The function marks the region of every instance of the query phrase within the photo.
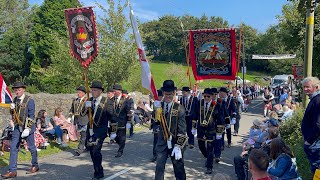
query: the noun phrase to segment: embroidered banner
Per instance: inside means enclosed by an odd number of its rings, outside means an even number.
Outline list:
[[[190,43],[189,47],[191,63],[194,76],[196,80],[213,79],[217,79],[234,80],[236,75],[236,50],[235,29],[210,29],[208,30],[195,30],[189,32],[190,36]]]
[[[301,65],[292,65],[292,69],[293,73],[295,79],[300,79],[304,77],[303,74],[303,66]]]
[[[98,54],[98,49],[97,34],[95,18],[92,7],[83,7],[81,8],[73,8],[65,10],[65,15],[69,33],[70,41],[70,52],[72,56],[78,60],[84,68],[87,68],[91,62]]]

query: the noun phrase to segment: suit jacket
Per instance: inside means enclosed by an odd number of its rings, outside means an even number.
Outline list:
[[[18,103],[18,99],[19,98],[15,97],[13,103],[17,104],[16,105],[15,109],[19,117],[20,122],[24,124],[22,124],[23,128],[22,128],[23,130],[26,126],[26,118],[30,118],[33,120],[34,120],[33,124],[31,127],[31,129],[30,134],[34,132],[35,131],[35,104],[33,99],[29,96],[25,95],[25,96],[22,102]],[[18,120],[14,120],[15,124],[18,122],[16,121]],[[11,111],[12,116],[13,115],[13,111]],[[15,119],[15,117],[13,118]]]
[[[235,118],[237,114],[237,109],[236,102],[234,98],[230,96],[227,97],[226,106],[228,114],[230,117],[231,118]]]
[[[72,105],[70,109],[69,114],[70,116],[74,115],[74,124],[78,124],[82,126],[87,124],[89,121],[88,113],[88,109],[85,106],[85,102],[87,98],[84,97],[82,101],[81,102],[81,98],[77,98],[72,101]]]
[[[170,132],[172,135],[172,139],[171,144],[172,142],[172,149],[174,146],[175,143],[176,145],[178,137],[177,136],[181,134],[182,135],[186,135],[186,126],[185,113],[185,109],[178,103],[173,102],[172,105],[172,106],[176,105],[178,107],[177,112],[173,112],[173,111],[177,111],[172,107],[170,110],[168,114],[165,118],[169,128],[170,125]],[[164,151],[167,147],[167,142],[164,137],[162,127],[161,127],[158,135],[158,139],[156,147],[156,151],[160,152]],[[164,107],[164,102],[161,103],[162,109],[166,109]],[[176,118],[173,118],[173,116],[176,116]],[[170,123],[170,118],[171,120],[171,126]]]
[[[100,102],[98,102],[98,107],[97,105],[95,109],[92,109],[91,113],[93,120],[93,129],[95,137],[100,138],[105,138],[107,134],[108,120],[107,111],[106,106],[108,101],[106,97],[101,97]],[[93,100],[92,96],[89,100],[92,102]],[[88,130],[89,128],[90,127],[88,123]]]
[[[113,123],[118,123],[118,128],[125,128],[127,121],[130,121],[131,123],[131,116],[129,119],[128,115],[131,114],[131,110],[133,110],[133,103],[132,99],[127,99],[123,97],[120,98],[119,103],[120,104],[116,105],[116,97],[113,97],[108,101],[107,106],[107,110],[109,118],[112,124]]]
[[[225,119],[225,110],[223,105],[222,102],[212,102],[210,105],[209,109],[208,113],[210,113],[209,111],[212,111],[212,115],[208,114],[207,115],[205,119],[204,114],[204,100],[202,99],[199,103],[197,109],[197,130],[198,136],[197,134],[198,139],[210,140],[214,140],[216,134],[221,134],[223,131],[224,126],[225,122],[224,117]],[[208,122],[208,124],[204,126],[204,120]]]
[[[188,98],[186,97],[181,97],[180,102],[180,104],[184,107],[186,112],[185,115],[186,113],[186,118],[188,118],[188,120],[193,120],[197,118],[196,109],[198,105],[198,98],[192,95],[191,95],[189,99],[189,100],[185,100]],[[185,103],[186,101],[188,102],[186,103]]]

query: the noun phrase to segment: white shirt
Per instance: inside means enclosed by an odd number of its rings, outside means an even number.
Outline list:
[[[172,101],[169,103],[164,102],[164,107],[165,111],[167,110],[166,107],[168,103],[168,110],[169,112],[173,103],[173,101]],[[165,113],[167,113],[166,111]]]
[[[115,96],[116,100],[116,105],[117,103],[118,105],[121,98],[121,94],[120,96],[116,97],[118,96]]]
[[[20,103],[22,103],[25,97],[25,94],[23,94],[23,95],[17,98],[18,99],[20,99]]]

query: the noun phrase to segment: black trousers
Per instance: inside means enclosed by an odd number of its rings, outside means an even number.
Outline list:
[[[156,149],[156,145],[158,140],[158,133],[154,133],[153,146],[153,157],[157,157],[157,153],[155,147]]]
[[[198,145],[201,152],[206,159],[206,163],[205,163],[207,168],[211,168],[212,170],[213,166],[213,160],[214,156],[213,153],[214,155],[213,149],[214,151],[214,146],[213,141],[207,141],[207,142],[202,140],[198,140]]]
[[[247,166],[248,160],[248,156],[241,157],[240,154],[239,156],[235,156],[234,159],[234,164],[235,172],[237,176],[238,180],[246,180],[248,176],[248,175],[245,168],[243,167]]]
[[[161,152],[158,152],[157,150],[157,159],[155,175],[155,180],[163,180],[164,178],[165,165],[167,160],[168,156],[170,156],[173,166],[176,180],[186,180],[186,175],[184,165],[183,154],[183,150],[181,150],[182,152],[182,158],[179,160],[175,160],[175,158],[176,157],[172,156],[171,157],[172,149],[165,148],[165,150]]]
[[[80,153],[84,151],[85,149],[86,136],[86,132],[85,131],[81,131],[80,134],[80,138],[78,146],[78,150]]]
[[[104,177],[103,169],[102,164],[102,157],[101,150],[103,142],[105,138],[99,138],[98,143],[95,145],[91,146],[87,146],[88,151],[89,150],[91,158],[93,163],[94,169],[94,177],[96,178],[100,178]]]
[[[126,136],[126,128],[122,128],[117,130],[117,135],[115,139],[116,143],[117,142],[119,146],[118,152],[124,153],[123,152],[125,146]]]
[[[239,114],[237,118],[236,116],[236,123],[234,125],[234,131],[238,133],[239,129],[241,116]]]

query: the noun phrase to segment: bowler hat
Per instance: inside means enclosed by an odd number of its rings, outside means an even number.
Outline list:
[[[15,82],[12,87],[12,89],[19,88],[26,88],[26,85],[22,82]]]
[[[218,90],[221,92],[229,93],[227,92],[229,92],[227,88],[226,87],[222,87]]]
[[[176,88],[174,84],[174,81],[170,80],[165,80],[163,83],[163,87],[161,87],[161,90],[167,92],[171,92],[176,90]]]
[[[163,96],[162,90],[157,90],[158,97],[159,96]]]
[[[100,81],[93,81],[90,87],[90,88],[94,88],[101,89],[103,91],[104,91],[104,87],[103,89],[102,84]]]
[[[218,94],[218,92],[217,88],[211,88],[212,93],[214,94]]]
[[[107,90],[107,92],[113,92],[113,88],[109,87]]]
[[[205,88],[203,92],[203,94],[206,94],[213,95],[213,93],[211,89],[209,88]]]
[[[80,86],[75,90],[79,90],[82,91],[86,93],[86,88],[84,86]]]
[[[126,90],[122,90],[122,94],[128,94],[128,91]]]
[[[190,91],[190,88],[188,87],[182,87],[182,91]]]
[[[113,87],[114,90],[122,90],[122,86],[118,84],[114,84]]]

